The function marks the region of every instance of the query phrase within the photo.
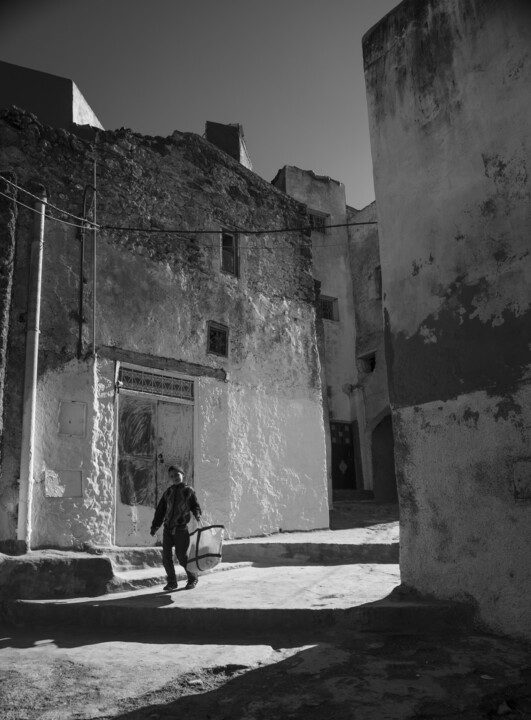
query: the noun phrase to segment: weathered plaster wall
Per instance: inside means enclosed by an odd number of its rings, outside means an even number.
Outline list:
[[[300,392],[300,397],[271,396],[263,389],[249,388],[243,385],[232,389],[229,396],[229,425],[235,429],[229,439],[229,447],[231,491],[230,526],[234,528],[235,536],[240,537],[256,534],[256,527],[266,533],[297,529],[306,530],[315,528],[316,516],[323,527],[328,527],[328,501],[321,408]],[[307,450],[314,444],[322,451],[320,465],[315,464],[314,453]]]
[[[497,3],[486,0],[432,0],[422,3],[406,0],[367,34],[363,42],[385,298],[386,335],[400,483],[402,532],[401,563],[404,582],[439,596],[454,597],[465,593],[479,604],[480,612],[492,628],[531,636],[529,555],[531,551],[531,465],[528,402],[531,361],[530,337],[531,223],[528,161],[531,141],[527,131],[531,90],[531,6],[522,0]]]
[[[32,508],[32,541],[36,547],[54,546],[79,548],[86,542],[107,545],[113,540],[114,484],[113,479],[114,461],[114,363],[99,360],[96,365],[91,361],[72,360],[63,367],[45,374],[40,380],[36,424],[35,479]],[[85,403],[87,411],[85,433],[81,436],[61,433],[60,414],[62,402]],[[68,482],[66,478],[80,475],[80,493],[70,497],[65,490]]]
[[[315,329],[315,297],[309,242],[302,234],[240,235],[240,278],[220,272],[220,229],[305,226],[305,209],[196,135],[176,133],[171,138],[145,138],[125,130],[98,134],[98,221],[103,225],[137,227],[137,231],[98,230],[96,325],[96,346],[102,351],[94,368],[91,357],[92,241],[88,232],[85,245],[82,357],[77,358],[80,241],[76,229],[47,221],[43,273],[42,331],[39,363],[38,468],[34,489],[34,539],[37,544],[64,545],[112,541],[114,501],[115,390],[113,352],[144,358],[148,367],[198,368],[196,384],[195,485],[209,518],[226,525],[229,535],[257,534],[277,530],[328,526],[326,477],[319,361]],[[92,145],[65,132],[43,127],[32,116],[10,111],[0,122],[0,168],[13,169],[23,187],[34,177],[47,187],[50,202],[80,215],[85,184],[92,182]],[[22,221],[18,229],[19,266],[11,322],[12,352],[23,358],[24,330],[23,316],[26,298],[24,264],[30,230]],[[90,403],[86,437],[68,444],[55,433],[60,399]],[[63,468],[83,471],[83,498],[44,498],[43,481],[53,485],[53,473]],[[207,320],[229,326],[229,358],[207,353]],[[163,235],[141,231],[173,227],[213,229],[204,235]],[[13,367],[13,395],[10,406],[16,419],[20,410],[21,373]],[[3,474],[2,484],[16,483],[16,461]],[[8,450],[15,461],[20,451],[13,436]],[[279,431],[287,439],[277,445]]]
[[[531,495],[529,491],[529,428],[531,424],[531,387],[525,384],[514,397],[514,402],[501,411],[486,391],[480,391],[445,401],[434,401],[426,405],[398,409],[394,418],[401,478],[401,573],[403,582],[427,593],[474,600],[479,603],[482,617],[492,628],[513,634],[529,634],[531,615],[528,592],[531,583],[529,521]]]
[[[346,227],[330,228],[326,233],[312,231],[312,247],[314,275],[320,283],[320,294],[338,299],[338,321],[323,320],[325,347],[325,366],[330,420],[351,421],[351,409],[349,395],[344,388],[357,382],[357,369],[353,359],[355,355],[356,333],[350,267],[348,233]],[[285,166],[279,174],[277,183],[292,197],[306,204],[309,210],[316,210],[328,215],[326,222],[331,225],[341,225],[347,223],[344,185],[336,180],[291,166]]]
[[[381,266],[378,233],[378,225],[369,224],[349,226],[350,246],[350,265],[356,324],[356,358],[371,352],[375,352],[376,362],[374,370],[370,373],[358,360],[359,381],[364,390],[366,410],[369,426],[373,423],[389,405],[389,398],[387,384],[387,368],[384,345],[382,297],[378,290],[377,268]],[[359,211],[349,208],[348,221],[354,223],[377,223],[376,205],[372,204]]]
[[[353,400],[360,408],[359,415],[363,422],[359,424],[363,439],[360,445],[366,489],[374,489],[373,481],[372,434],[377,425],[390,410],[385,350],[382,299],[377,276],[377,270],[381,265],[379,246],[378,224],[361,224],[364,223],[377,223],[378,219],[375,202],[360,210],[347,207],[347,219],[349,223],[361,223],[349,226],[350,268],[356,328],[356,353],[358,373],[358,388],[353,391]],[[372,372],[360,358],[370,353],[375,353],[375,366]]]

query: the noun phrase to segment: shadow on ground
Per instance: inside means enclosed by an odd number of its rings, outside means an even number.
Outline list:
[[[156,662],[165,664],[168,672],[172,659],[164,654],[168,637],[159,636],[160,648],[150,646],[158,640],[154,637],[144,638],[145,657],[136,645],[102,669],[98,656],[74,656],[62,651],[48,658],[46,684],[28,678],[28,665],[4,664],[7,675],[0,691],[0,703],[6,720],[36,720],[43,717],[87,719],[106,718],[116,720],[167,720],[184,717],[190,720],[282,720],[289,718],[312,720],[408,720],[484,720],[501,717],[531,719],[531,658],[529,645],[492,636],[453,636],[422,638],[418,637],[327,632],[311,636],[306,633],[270,638],[271,647],[279,648],[278,663],[271,655],[261,667],[260,660],[249,666],[242,648],[241,661],[228,658],[221,647],[208,666],[194,667],[194,658],[199,651],[192,641],[179,647],[189,658],[189,669],[183,672],[181,666],[163,683],[158,683]],[[144,682],[135,694],[135,679],[151,674],[153,682]],[[65,647],[76,642],[72,639],[63,643]],[[129,694],[120,696],[120,687]],[[123,673],[127,663],[129,675]]]

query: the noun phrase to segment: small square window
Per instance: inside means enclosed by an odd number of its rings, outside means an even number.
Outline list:
[[[208,330],[207,351],[210,353],[225,357],[228,357],[228,327],[212,321],[208,323]]]
[[[238,238],[237,234],[226,231],[221,232],[221,269],[226,272],[239,277],[239,257]]]
[[[361,371],[368,374],[374,372],[376,365],[376,353],[375,351],[368,353],[358,357],[358,366]]]
[[[309,213],[310,226],[313,231],[321,233],[326,233],[327,221],[329,217],[327,214],[316,211],[311,210]]]
[[[339,318],[338,315],[338,302],[337,298],[330,297],[326,296],[319,296],[319,310],[321,318],[327,320],[335,321],[337,322]]]

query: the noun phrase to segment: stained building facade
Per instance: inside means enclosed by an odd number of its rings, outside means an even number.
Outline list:
[[[401,512],[401,571],[404,584],[441,598],[463,599],[476,603],[483,622],[497,631],[531,637],[531,574],[528,567],[531,550],[531,378],[531,212],[529,107],[531,102],[531,7],[525,1],[449,0],[404,1],[365,35],[363,43],[383,278],[385,330]]]
[[[337,501],[374,498],[378,501],[396,502],[396,482],[394,472],[392,425],[387,387],[387,375],[383,337],[380,271],[376,209],[374,203],[360,211],[346,205],[344,185],[333,179],[291,166],[284,166],[278,173],[272,184],[307,206],[312,229],[311,236],[314,275],[319,284],[319,309],[323,325],[320,347],[321,351],[330,496]]]
[[[209,520],[225,525],[229,538],[329,526],[320,360],[317,345],[316,301],[310,240],[302,231],[252,235],[246,231],[306,227],[306,209],[198,135],[176,132],[167,138],[142,136],[124,129],[117,131],[94,130],[90,140],[41,124],[33,115],[11,109],[0,118],[0,231],[2,235],[1,331],[2,469],[0,484],[0,539],[2,550],[92,545],[148,545],[153,506],[166,486],[169,464],[183,465]],[[49,202],[42,216],[41,192]]]

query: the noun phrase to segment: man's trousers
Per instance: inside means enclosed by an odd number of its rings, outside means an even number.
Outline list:
[[[189,532],[187,526],[178,527],[172,532],[164,525],[163,534],[162,557],[163,565],[167,575],[168,583],[176,583],[176,576],[172,550],[175,547],[175,554],[178,562],[186,571],[187,554],[189,543]],[[188,581],[196,579],[196,575],[187,571]]]

